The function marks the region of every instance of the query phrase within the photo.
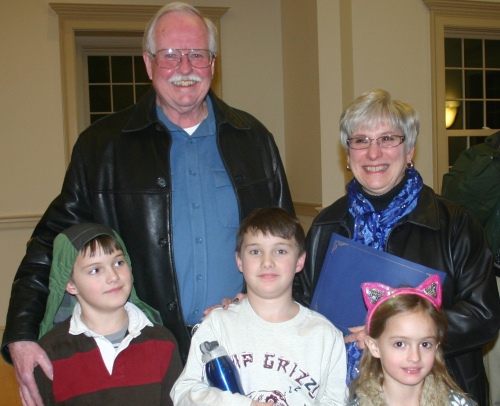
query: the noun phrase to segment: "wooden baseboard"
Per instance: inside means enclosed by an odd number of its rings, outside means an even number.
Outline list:
[[[33,229],[41,218],[41,214],[27,214],[25,215],[18,215],[4,216],[0,216],[0,230],[21,229]]]

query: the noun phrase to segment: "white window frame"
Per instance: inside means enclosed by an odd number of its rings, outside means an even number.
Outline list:
[[[119,55],[120,56],[142,56],[142,36],[131,36],[129,35],[116,37],[112,37],[99,35],[100,36],[75,35],[77,58],[77,72],[78,88],[81,95],[78,108],[80,128],[85,128],[90,125],[89,96],[88,67],[88,56],[94,56],[98,55],[109,56]],[[112,41],[113,45],[110,45],[110,38]]]

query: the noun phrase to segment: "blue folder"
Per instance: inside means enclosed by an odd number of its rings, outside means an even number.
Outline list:
[[[351,240],[334,233],[331,238],[328,250],[311,303],[311,308],[327,317],[334,325],[346,334],[349,334],[348,327],[361,326],[365,324],[367,310],[362,297],[361,284],[367,282],[378,282],[393,287],[409,286],[416,287],[432,274],[438,274],[443,283],[446,275],[444,272],[426,267]]]

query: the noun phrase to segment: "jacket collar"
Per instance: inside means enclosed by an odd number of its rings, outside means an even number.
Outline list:
[[[136,105],[132,106],[133,112],[129,120],[122,131],[125,133],[140,131],[159,122],[156,112],[156,92],[152,86],[145,95],[140,99]],[[223,123],[228,123],[233,127],[240,130],[249,130],[250,126],[238,113],[238,111],[230,107],[224,102],[216,96],[211,89],[208,94],[212,102],[215,117],[218,129]]]
[[[414,210],[412,211],[404,221],[428,228],[436,230],[440,228],[437,198],[432,189],[425,185],[424,185],[420,194],[418,203]],[[347,224],[347,220],[349,215],[348,206],[348,196],[345,195],[330,206],[324,209],[317,217],[315,221],[315,225],[321,225],[337,223],[342,223]]]
[[[418,203],[413,212],[410,213],[407,219],[408,222],[435,230],[440,228],[438,204],[436,195],[430,187],[424,185],[420,194]]]

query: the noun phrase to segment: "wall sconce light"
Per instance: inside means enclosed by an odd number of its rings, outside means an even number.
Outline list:
[[[445,122],[446,128],[448,128],[452,126],[455,120],[457,114],[458,108],[460,105],[460,101],[447,101],[445,104]]]

